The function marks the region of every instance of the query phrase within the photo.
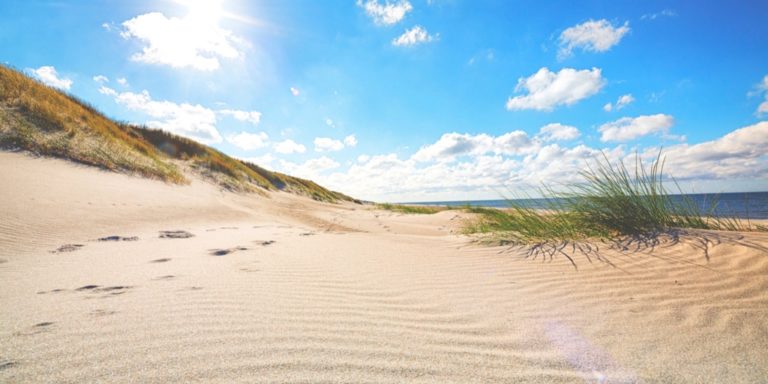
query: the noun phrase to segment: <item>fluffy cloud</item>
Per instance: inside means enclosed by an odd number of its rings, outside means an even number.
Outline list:
[[[606,20],[602,19],[600,20],[590,20],[586,22],[569,28],[562,32],[559,39],[560,43],[560,48],[558,54],[559,58],[565,58],[571,55],[574,48],[580,48],[585,51],[598,52],[603,52],[608,50],[615,45],[619,43],[623,36],[631,30],[627,21],[622,26],[616,27]]]
[[[768,137],[768,122],[763,121],[756,124],[735,130],[718,139],[693,145],[681,144],[665,148],[666,160],[665,168],[671,171],[676,178],[683,179],[716,179],[739,178],[768,178],[768,148],[765,144]],[[651,148],[645,153],[646,157],[651,157],[658,153],[658,148]]]
[[[338,151],[344,148],[344,144],[342,141],[329,138],[322,137],[314,138],[314,143],[315,151],[319,152]]]
[[[108,87],[103,86],[98,90],[103,94],[113,97],[117,103],[131,110],[140,112],[149,116],[151,119],[145,122],[147,126],[164,130],[200,141],[207,144],[220,143],[222,138],[216,127],[216,113],[212,110],[202,106],[185,103],[180,104],[168,101],[161,101],[153,100],[148,91],[144,90],[140,93],[127,92],[119,93]]]
[[[218,110],[217,112],[223,115],[230,116],[236,119],[236,120],[250,123],[254,125],[258,125],[260,121],[261,117],[261,112],[255,111],[245,111],[239,110],[226,109],[222,110]]]
[[[552,123],[546,125],[541,128],[537,137],[544,141],[564,141],[576,139],[580,136],[580,132],[576,127],[565,125],[558,123]]]
[[[176,68],[193,68],[199,70],[209,71],[218,69],[220,65],[219,59],[236,59],[243,55],[240,47],[245,44],[244,40],[234,35],[231,31],[220,28],[215,22],[215,18],[206,17],[192,13],[183,18],[173,17],[169,18],[160,13],[154,12],[137,16],[122,23],[123,29],[120,35],[126,39],[138,39],[143,45],[141,52],[136,53],[131,56],[131,60],[145,63],[167,65]]]
[[[295,142],[292,140],[288,139],[281,142],[276,143],[273,148],[277,152],[282,154],[303,153],[306,151],[306,147],[303,145]]]
[[[361,155],[347,169],[330,171],[339,167],[338,163],[327,158],[301,164],[285,163],[283,169],[287,172],[309,177],[325,186],[342,191],[356,197],[380,201],[430,201],[487,198],[499,198],[509,191],[535,191],[542,183],[553,186],[583,181],[580,171],[604,154],[612,161],[634,161],[634,149],[630,151],[621,145],[603,148],[594,148],[581,144],[571,147],[544,141],[552,131],[571,131],[564,129],[553,129],[554,125],[546,125],[530,140],[530,150],[505,153],[479,150],[478,146],[493,146],[495,137],[486,134],[472,135],[445,134],[432,145],[421,148],[433,148],[434,152],[428,159],[418,159],[416,155],[404,158],[396,154]],[[768,178],[768,147],[763,144],[768,133],[768,121],[730,132],[719,139],[693,145],[681,144],[664,148],[666,159],[666,174],[681,180],[713,180],[731,178]],[[658,153],[659,147],[640,149],[642,158],[650,162]],[[455,161],[442,161],[441,156],[453,156]],[[525,137],[518,132],[512,137]],[[469,157],[457,155],[475,153]]]
[[[667,136],[670,129],[674,122],[673,116],[662,114],[655,115],[646,115],[633,118],[626,117],[602,125],[597,129],[601,134],[600,140],[604,142],[610,141],[619,142],[623,142],[647,135],[660,133]]]
[[[392,45],[397,46],[411,46],[424,43],[435,41],[438,37],[437,35],[430,35],[427,30],[420,26],[416,26],[412,28],[407,30],[403,34],[396,38],[392,40]]]
[[[45,84],[53,87],[65,90],[69,90],[73,82],[70,78],[60,78],[56,70],[53,66],[42,66],[36,69],[27,69],[32,75]]]
[[[253,133],[243,132],[239,132],[241,133],[234,134],[227,137],[227,141],[231,144],[241,149],[246,150],[252,150],[262,148],[266,146],[268,139],[268,135],[264,132]]]
[[[450,133],[444,134],[438,141],[433,144],[425,146],[418,150],[411,158],[419,162],[434,161],[444,161],[448,162],[456,160],[457,157],[466,155],[473,156],[477,156],[490,153],[495,154],[515,155],[529,152],[536,147],[531,145],[531,140],[525,132],[519,130],[506,133],[502,135],[495,137],[485,134],[472,135],[468,134]]]
[[[610,112],[615,109],[619,110],[626,106],[635,101],[634,97],[630,94],[626,94],[619,97],[615,103],[616,104],[607,103],[603,108],[606,112]]]
[[[344,145],[348,147],[354,147],[356,146],[358,142],[355,135],[349,135],[345,137],[343,141]]]
[[[125,87],[128,86],[128,82],[127,79],[123,78],[119,78],[116,80],[118,84]]]
[[[340,167],[340,164],[332,159],[325,156],[322,157],[308,160],[303,163],[299,164],[281,160],[280,165],[282,170],[287,173],[293,175],[313,180],[315,181],[321,179],[326,171]]]
[[[409,12],[413,9],[412,5],[406,0],[402,0],[395,2],[389,2],[389,0],[385,0],[384,4],[379,3],[377,0],[368,0],[364,2],[362,0],[358,0],[357,5],[363,8],[368,16],[372,18],[376,24],[383,25],[391,25],[400,22],[405,16]]]
[[[523,90],[528,94],[509,98],[506,105],[507,110],[528,110],[551,111],[558,105],[570,105],[595,94],[604,86],[605,82],[598,67],[590,70],[578,70],[570,68],[565,68],[555,73],[544,67],[528,78],[520,78],[515,89],[518,93]]]
[[[93,79],[94,81],[100,84],[108,83],[109,81],[109,80],[106,76],[102,75],[97,75],[93,77]]]
[[[299,96],[301,92],[300,91],[298,88],[294,87],[290,87],[289,89],[291,93],[294,97]]]
[[[665,9],[660,12],[655,13],[645,14],[641,16],[641,20],[654,20],[661,17],[672,17],[677,15],[675,11],[669,9]]]

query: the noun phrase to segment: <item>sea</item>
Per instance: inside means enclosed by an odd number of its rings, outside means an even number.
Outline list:
[[[716,202],[713,215],[724,217],[737,217],[743,219],[768,219],[768,192],[746,192],[742,193],[699,194],[671,195],[672,201],[683,201],[684,197],[690,198],[694,202],[703,210],[707,210]],[[547,207],[547,199],[534,199],[488,200],[446,201],[412,202],[406,203],[412,205],[447,206],[468,206],[502,208],[510,206],[510,202],[526,207],[537,209]]]

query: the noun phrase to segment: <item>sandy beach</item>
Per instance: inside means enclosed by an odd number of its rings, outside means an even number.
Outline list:
[[[107,172],[62,161],[0,151],[0,213],[0,381],[5,382],[492,382],[605,383],[660,382],[762,382],[768,375],[768,234],[711,232],[704,236],[681,236],[679,243],[665,242],[653,249],[601,250],[602,261],[576,255],[577,269],[563,257],[531,260],[524,249],[476,244],[460,230],[469,214],[449,210],[432,215],[405,215],[350,203],[329,205],[282,192],[265,195],[227,193],[199,179],[184,187]]]

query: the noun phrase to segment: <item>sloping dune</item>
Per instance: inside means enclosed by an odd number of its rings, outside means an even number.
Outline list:
[[[432,215],[404,215],[352,204],[332,205],[278,192],[267,196],[230,194],[199,180],[186,187],[95,170],[58,160],[38,159],[15,153],[0,153],[0,382],[458,382],[558,382],[764,383],[768,375],[768,235],[751,233],[699,233],[664,239],[655,247],[631,244],[627,249],[599,243],[599,258],[576,253],[574,266],[565,257],[527,257],[526,249],[481,246],[459,233],[466,214],[450,211]]]

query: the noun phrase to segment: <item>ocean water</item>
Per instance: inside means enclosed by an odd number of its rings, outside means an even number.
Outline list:
[[[685,195],[696,203],[703,209],[709,209],[716,200],[717,203],[713,214],[721,216],[757,219],[768,219],[768,192],[748,192],[743,193],[701,194],[691,194]],[[503,208],[509,206],[509,201],[503,200],[483,200],[418,202],[406,203],[416,205],[451,206],[470,206]],[[523,206],[533,208],[546,208],[546,199],[514,199],[513,201]],[[673,200],[682,201],[683,195],[672,195]]]

